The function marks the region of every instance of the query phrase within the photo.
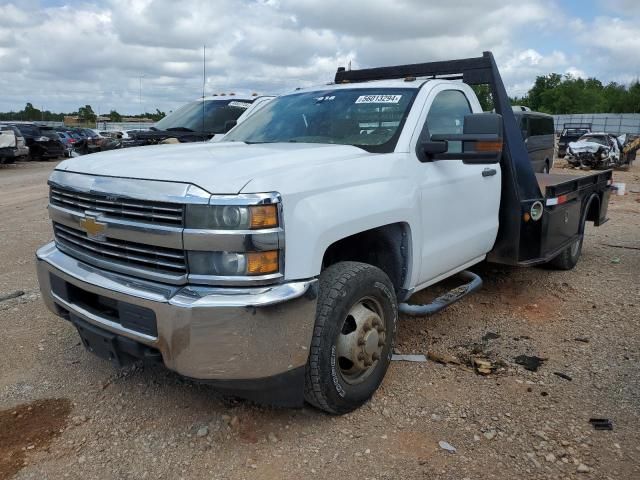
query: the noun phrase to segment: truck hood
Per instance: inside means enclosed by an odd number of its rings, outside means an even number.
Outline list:
[[[286,183],[286,176],[301,169],[316,170],[312,167],[373,155],[357,147],[340,145],[284,143],[247,145],[243,143],[229,142],[212,143],[205,142],[201,143],[158,145],[115,150],[72,158],[61,163],[56,170],[60,170],[93,175],[179,182],[197,185],[211,193],[222,194],[237,194],[254,178],[276,177],[282,179],[282,183]]]
[[[608,151],[610,147],[604,146],[600,143],[584,141],[573,142],[569,143],[569,148],[575,153],[597,153],[600,148],[604,149]]]

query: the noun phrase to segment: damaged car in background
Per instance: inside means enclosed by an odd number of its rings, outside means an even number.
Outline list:
[[[611,134],[600,132],[592,132],[584,135],[574,142],[569,143],[567,150],[566,159],[569,164],[574,167],[582,167],[600,169],[604,169],[614,167],[628,167],[632,163],[637,148],[633,149],[627,147],[633,144],[635,139],[625,134],[617,137]]]

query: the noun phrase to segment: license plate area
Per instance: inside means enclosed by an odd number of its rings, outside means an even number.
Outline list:
[[[51,289],[58,296],[70,304],[76,305],[99,317],[118,324],[129,330],[153,337],[158,337],[156,316],[154,311],[150,309],[87,291],[55,275],[50,274]]]
[[[118,349],[117,336],[111,333],[93,326],[71,313],[70,319],[77,329],[82,342],[85,348],[90,352],[101,358],[108,360],[115,365],[119,367],[123,365],[123,361]]]

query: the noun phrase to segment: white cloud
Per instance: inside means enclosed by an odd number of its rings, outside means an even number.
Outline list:
[[[640,31],[630,19],[594,19],[570,20],[549,0],[524,0],[512,5],[500,0],[473,1],[381,0],[352,1],[336,0],[187,0],[179,2],[168,0],[109,0],[50,7],[41,6],[37,1],[4,3],[0,0],[0,110],[19,109],[28,101],[48,109],[70,111],[87,102],[102,113],[113,108],[125,113],[141,111],[138,101],[139,78],[142,74],[143,107],[169,110],[202,94],[202,44],[207,44],[207,93],[230,91],[280,92],[300,86],[325,83],[332,79],[336,68],[351,61],[354,67],[387,65],[480,55],[483,50],[493,50],[510,93],[521,95],[527,91],[537,75],[553,72],[586,72],[590,75],[608,74],[597,68],[601,60],[617,65],[616,78],[631,78],[640,65],[630,52],[639,48]],[[555,49],[523,44],[522,31],[556,32],[558,24],[564,27]],[[564,50],[563,36],[572,31],[575,43],[585,50],[581,52]],[[616,0],[616,13],[629,7],[624,0]]]

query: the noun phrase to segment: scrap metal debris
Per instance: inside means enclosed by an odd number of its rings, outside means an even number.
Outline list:
[[[10,299],[17,298],[22,296],[26,293],[25,292],[21,290],[16,290],[18,291],[11,292],[7,294],[0,294],[0,302],[2,302]]]
[[[391,360],[394,361],[398,361],[419,362],[426,362],[427,358],[422,354],[393,354]]]
[[[571,377],[568,375],[561,372],[553,372],[555,375],[566,380],[571,381],[572,381],[572,377]]]
[[[457,451],[455,447],[454,447],[450,444],[448,442],[444,441],[440,440],[442,441],[439,441],[439,446],[443,449],[453,454]]]
[[[472,364],[478,374],[485,375],[491,374],[496,368],[489,360],[482,358],[472,357]]]
[[[547,358],[543,358],[536,356],[520,355],[514,359],[516,363],[523,366],[527,370],[534,372],[536,372],[541,365],[547,360]]]
[[[457,358],[451,355],[445,353],[441,353],[430,351],[427,354],[428,359],[438,363],[445,364],[449,364],[460,365],[461,363]]]
[[[589,419],[589,421],[592,425],[595,430],[613,430],[613,424],[611,420],[610,419],[602,418],[593,418]]]

